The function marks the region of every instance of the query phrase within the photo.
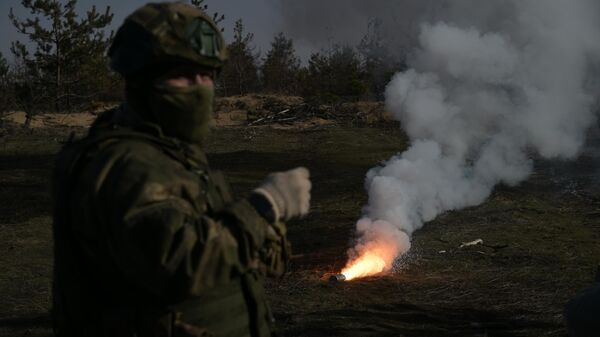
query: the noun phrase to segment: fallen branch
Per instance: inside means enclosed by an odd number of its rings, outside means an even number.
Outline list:
[[[478,239],[470,242],[464,242],[458,247],[461,248],[472,246],[483,244],[483,240],[482,239]]]

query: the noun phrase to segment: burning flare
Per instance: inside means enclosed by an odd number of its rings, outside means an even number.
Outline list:
[[[341,274],[343,274],[346,278],[346,280],[351,280],[357,278],[373,275],[380,273],[385,270],[388,264],[383,257],[372,251],[366,251],[363,255],[359,257],[355,260],[348,264],[348,266],[342,270]]]
[[[374,221],[367,218],[363,218],[357,222],[357,231],[360,237],[359,242],[350,252],[351,259],[346,266],[341,272],[348,281],[353,279],[375,275],[390,270],[395,259],[406,252],[410,249],[410,240],[407,234],[399,230],[394,226],[388,222],[380,220]]]

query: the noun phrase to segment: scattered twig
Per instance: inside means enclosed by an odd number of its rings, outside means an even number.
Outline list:
[[[459,247],[459,248],[463,248],[465,247],[478,245],[483,244],[483,240],[482,239],[478,239],[470,242],[463,242]]]
[[[328,120],[337,120],[339,121],[350,118],[355,118],[356,113],[349,111],[354,108],[349,108],[348,112],[339,114],[335,112],[342,106],[333,105],[331,106],[306,103],[307,102],[291,106],[287,106],[278,102],[266,102],[261,108],[256,110],[257,118],[254,120],[248,120],[248,126],[264,125],[280,123],[288,123],[292,121],[305,121],[314,118],[320,118]],[[358,114],[365,114],[362,111]]]

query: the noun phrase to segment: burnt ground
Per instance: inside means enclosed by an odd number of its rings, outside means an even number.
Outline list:
[[[484,205],[444,214],[414,234],[412,251],[400,261],[394,273],[340,284],[323,283],[320,278],[324,273],[338,271],[345,264],[345,252],[351,245],[354,225],[366,200],[363,184],[364,175],[369,168],[406,147],[406,140],[396,127],[366,128],[328,126],[299,130],[295,129],[249,128],[221,129],[210,143],[212,165],[227,171],[239,195],[251,190],[268,172],[303,165],[310,168],[314,185],[312,211],[307,218],[290,223],[289,235],[298,258],[293,259],[290,273],[281,280],[268,282],[268,290],[280,331],[287,336],[566,336],[561,312],[567,300],[592,281],[598,261],[600,228],[599,157],[600,136],[593,135],[590,145],[579,159],[573,162],[537,161],[535,175],[517,187],[499,186]],[[49,179],[53,156],[70,130],[56,128],[5,134],[0,140],[0,310],[0,336],[50,336],[51,326],[49,317],[52,255]],[[484,239],[484,245],[458,249],[461,242]]]

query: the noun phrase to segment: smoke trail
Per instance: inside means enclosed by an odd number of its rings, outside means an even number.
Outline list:
[[[600,56],[600,12],[597,2],[590,0],[514,0],[510,1],[468,1],[472,9],[468,12],[488,13],[490,20],[469,21],[472,16],[454,16],[466,3],[448,8],[449,15],[421,25],[418,43],[410,62],[411,69],[395,75],[386,92],[386,106],[402,124],[411,141],[409,149],[368,172],[366,182],[369,198],[364,217],[357,224],[358,243],[351,252],[351,264],[342,272],[360,276],[371,274],[355,265],[372,264],[367,269],[375,272],[391,268],[394,259],[410,249],[409,239],[413,232],[441,213],[479,204],[486,200],[495,185],[502,183],[513,186],[527,178],[532,173],[532,161],[529,155],[534,152],[545,158],[570,159],[576,157],[584,142],[586,132],[595,119],[592,109],[597,96],[590,84],[590,66]],[[492,4],[511,8],[497,13],[485,11]],[[380,263],[363,262],[364,256],[374,254]]]

